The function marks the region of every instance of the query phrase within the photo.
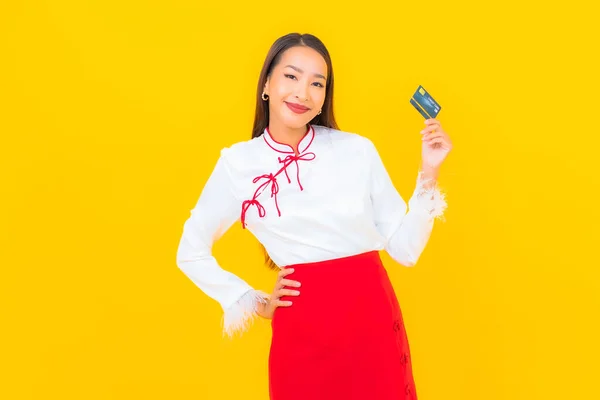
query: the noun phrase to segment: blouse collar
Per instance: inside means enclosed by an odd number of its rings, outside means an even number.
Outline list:
[[[274,150],[282,153],[291,154],[295,154],[294,150],[290,145],[278,142],[273,138],[267,126],[264,131],[262,136],[268,146]],[[303,137],[300,141],[298,145],[298,150],[299,154],[305,153],[310,146],[314,140],[315,134],[313,125],[309,124],[307,131]]]

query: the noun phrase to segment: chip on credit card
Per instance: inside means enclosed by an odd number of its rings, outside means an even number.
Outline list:
[[[410,102],[425,119],[435,118],[441,110],[441,107],[422,86],[419,86],[414,94],[410,100]]]

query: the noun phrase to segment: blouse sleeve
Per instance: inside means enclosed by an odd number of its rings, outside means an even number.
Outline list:
[[[255,316],[259,302],[265,303],[268,295],[261,291],[255,290],[239,277],[223,269],[212,254],[213,243],[221,237],[239,217],[240,205],[235,196],[231,178],[227,168],[223,150],[190,215],[183,225],[183,230],[177,251],[176,262],[181,271],[200,289],[207,295],[218,302],[223,310],[223,333],[232,337],[236,331],[244,331]]]
[[[436,185],[430,189],[424,189],[427,181],[423,179],[422,172],[418,172],[414,191],[407,204],[395,188],[374,144],[369,140],[368,150],[371,162],[371,198],[374,214],[374,220],[377,230],[385,238],[385,249],[392,258],[402,265],[409,267],[415,265],[426,246],[431,234],[435,219],[443,219],[443,214],[447,206],[444,195]]]

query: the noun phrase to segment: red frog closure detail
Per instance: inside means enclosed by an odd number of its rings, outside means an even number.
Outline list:
[[[310,141],[304,150],[300,154],[296,154],[294,150],[281,150],[275,148],[264,135],[269,134],[268,130],[263,136],[266,143],[276,151],[283,153],[292,153],[283,158],[278,157],[279,164],[284,164],[276,173],[268,173],[258,176],[253,179],[253,183],[262,182],[255,191],[252,198],[242,203],[241,218],[242,228],[246,227],[245,217],[249,208],[254,205],[257,209],[259,217],[263,218],[266,214],[265,208],[257,199],[265,189],[270,186],[271,196],[274,200],[278,215],[281,216],[281,212],[278,204],[277,197],[279,190],[279,183],[277,178],[283,171],[289,184],[291,181],[287,169],[292,163],[296,163],[296,180],[301,191],[304,189],[300,181],[298,161],[310,161],[316,158],[315,153],[306,151],[312,142],[314,135],[313,127],[309,126],[307,133],[301,142],[307,139],[307,135],[311,133]],[[290,146],[275,142],[279,146],[286,146],[291,149]],[[269,137],[270,140],[274,142],[273,138]]]

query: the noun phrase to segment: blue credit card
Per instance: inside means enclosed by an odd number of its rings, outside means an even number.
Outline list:
[[[425,119],[436,118],[441,109],[441,107],[422,86],[419,86],[414,94],[410,100],[410,102]]]

